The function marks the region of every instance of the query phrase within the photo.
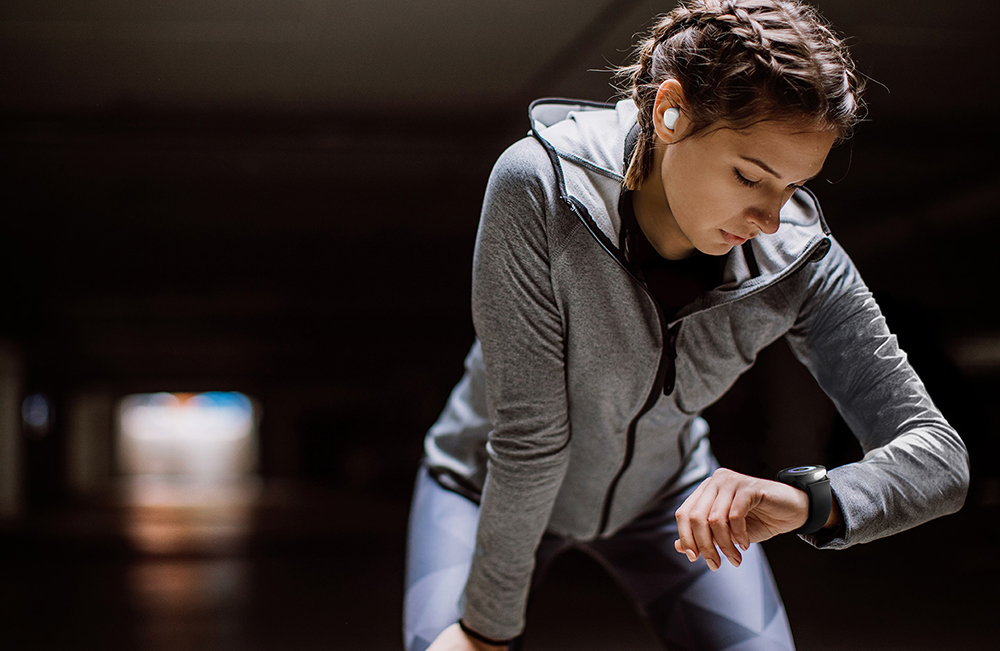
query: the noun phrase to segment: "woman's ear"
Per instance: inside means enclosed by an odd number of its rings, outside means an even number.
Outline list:
[[[661,83],[657,91],[653,109],[653,120],[654,130],[658,140],[668,145],[678,139],[678,134],[683,133],[689,123],[684,113],[684,95],[682,86],[678,80],[671,78]]]

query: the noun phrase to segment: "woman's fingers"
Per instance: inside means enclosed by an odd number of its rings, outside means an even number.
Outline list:
[[[699,554],[714,572],[721,564],[720,550],[737,568],[743,559],[737,544],[745,551],[750,542],[747,530],[747,516],[754,503],[753,478],[725,469],[718,469],[712,476],[704,481],[676,512],[679,538],[674,544],[676,551],[687,554],[689,560],[696,560]]]
[[[682,504],[675,512],[675,517],[678,527],[678,539],[675,543],[675,548],[678,552],[686,554],[689,561],[694,562],[698,557],[698,546],[691,527],[690,512],[694,505],[705,492],[705,488],[711,481],[710,477],[701,483],[696,489]]]
[[[717,570],[721,564],[721,560],[715,545],[711,528],[708,521],[708,516],[717,497],[717,486],[714,477],[707,481],[703,491],[692,504],[686,515],[687,525],[690,531],[690,535],[699,554],[704,558],[710,569]]]
[[[709,519],[713,507],[718,498],[717,482],[713,482],[696,504],[692,512],[691,528],[700,552],[711,570],[716,571],[721,565],[722,560],[717,549],[712,527]]]
[[[740,546],[743,551],[747,550],[751,542],[747,526],[747,517],[754,505],[755,501],[755,497],[753,491],[740,491],[735,495],[730,508],[729,522],[734,542]]]
[[[685,554],[691,562],[697,560],[697,554],[693,551],[684,547],[681,542],[679,537],[674,543],[675,550],[680,553]]]
[[[731,530],[731,512],[737,488],[732,482],[724,482],[722,485],[708,515],[708,524],[711,529],[713,538],[718,548],[728,559],[734,567],[738,567],[742,559],[740,552],[736,547]]]

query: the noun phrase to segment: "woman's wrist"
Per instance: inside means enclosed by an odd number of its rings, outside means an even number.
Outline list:
[[[838,501],[835,496],[831,501],[831,510],[828,518],[822,529],[824,530],[831,531],[840,527],[843,523],[843,516]]]

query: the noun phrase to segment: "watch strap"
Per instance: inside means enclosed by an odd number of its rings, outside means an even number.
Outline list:
[[[832,491],[825,467],[821,466],[799,466],[782,470],[778,474],[778,480],[782,482],[805,491],[809,499],[809,507],[807,520],[805,524],[792,532],[798,534],[812,534],[823,528],[829,518],[832,505]]]
[[[832,493],[829,478],[807,484],[804,488],[809,497],[809,515],[805,524],[793,532],[799,534],[812,534],[823,528],[829,518],[832,505]]]

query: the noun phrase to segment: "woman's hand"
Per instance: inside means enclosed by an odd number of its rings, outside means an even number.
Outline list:
[[[507,645],[496,646],[487,644],[469,637],[461,628],[459,624],[456,623],[443,630],[428,648],[427,651],[498,651],[507,649]]]
[[[748,476],[721,467],[701,484],[675,512],[679,536],[674,546],[678,552],[686,554],[692,563],[701,555],[713,572],[720,567],[722,561],[716,548],[728,558],[731,564],[738,567],[742,559],[738,545],[745,551],[751,542],[760,542],[782,533],[793,531],[805,524],[808,518],[809,498],[804,491],[783,483]],[[835,500],[826,527],[840,521]]]

